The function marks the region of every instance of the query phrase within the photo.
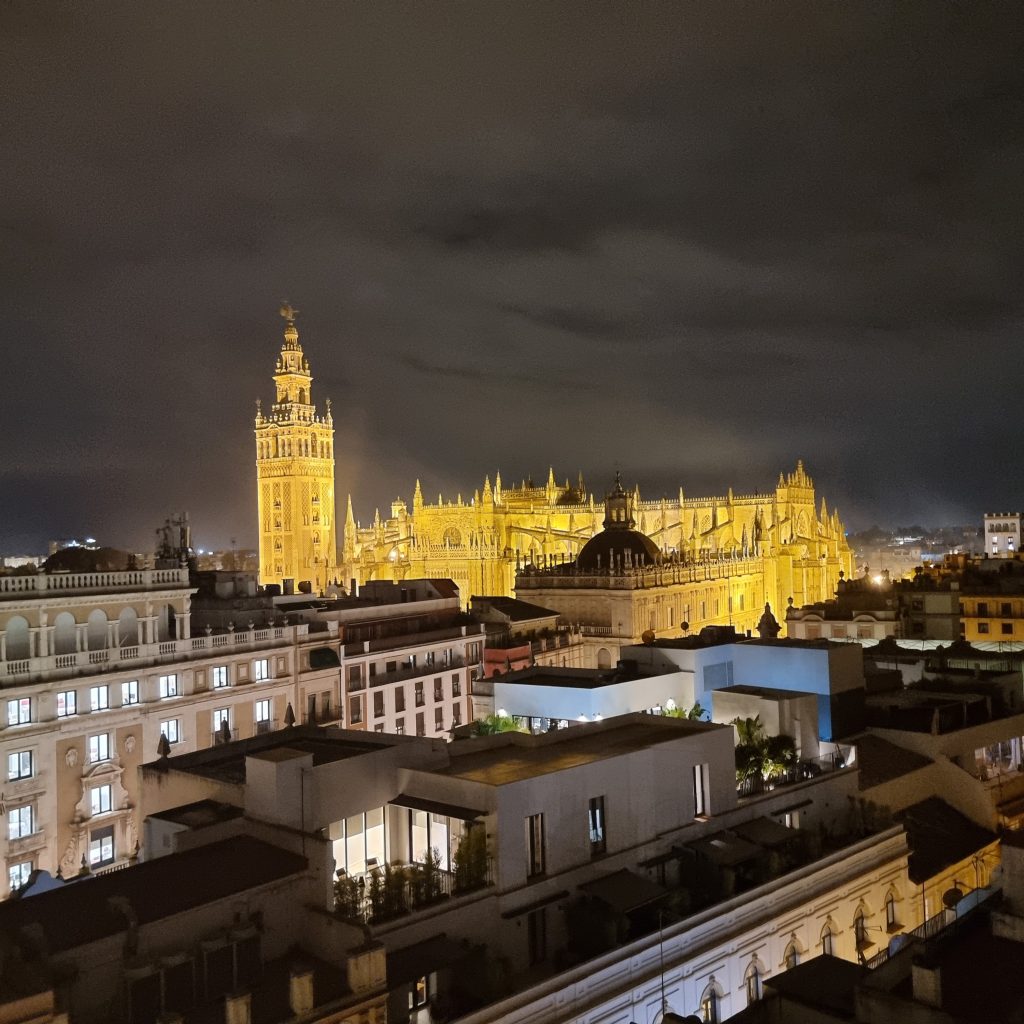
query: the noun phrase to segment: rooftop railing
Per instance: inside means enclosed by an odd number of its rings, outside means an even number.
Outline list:
[[[187,567],[170,569],[149,569],[114,572],[49,573],[41,572],[30,575],[0,576],[0,597],[31,596],[54,592],[61,594],[76,593],[104,593],[189,587],[189,571]]]

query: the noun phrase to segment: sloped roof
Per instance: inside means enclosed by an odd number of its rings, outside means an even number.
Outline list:
[[[873,734],[867,733],[855,737],[852,741],[856,746],[859,771],[859,790],[865,790],[886,783],[932,764],[932,760],[926,756],[899,746]]]
[[[906,829],[911,852],[908,864],[909,879],[916,884],[922,884],[945,869],[983,850],[998,838],[995,834],[977,825],[938,797],[931,797],[905,809],[897,816]]]

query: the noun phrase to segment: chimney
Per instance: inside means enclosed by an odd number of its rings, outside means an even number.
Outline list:
[[[914,1000],[934,1008],[941,1009],[942,1003],[941,967],[937,964],[930,964],[922,960],[912,963],[912,991]]]
[[[290,971],[290,981],[289,996],[291,1012],[295,1016],[301,1016],[312,1012],[315,1006],[314,995],[314,976],[312,968],[301,966],[293,966]]]
[[[227,996],[225,1002],[225,1024],[251,1024],[252,1020],[251,1005],[251,994],[246,992]]]

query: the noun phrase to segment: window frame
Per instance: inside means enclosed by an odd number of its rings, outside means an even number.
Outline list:
[[[131,706],[139,704],[140,700],[139,693],[139,682],[136,678],[132,680],[122,681],[121,686],[121,690],[122,706]]]
[[[8,841],[14,841],[32,836],[36,830],[35,811],[34,805],[30,802],[7,808],[8,826]]]
[[[88,763],[97,764],[111,759],[111,737],[109,733],[97,733],[88,736],[86,746]]]
[[[262,658],[253,660],[253,678],[255,682],[265,682],[271,680],[270,667],[270,658]]]
[[[528,880],[544,877],[546,872],[545,825],[543,812],[526,816],[525,821],[527,862],[526,867],[526,876]]]
[[[32,697],[18,697],[7,700],[7,724],[9,728],[32,723]]]
[[[607,850],[607,838],[605,822],[605,797],[603,794],[599,796],[590,798],[588,805],[588,829],[590,841],[590,857],[602,856]]]
[[[159,722],[159,731],[162,735],[166,736],[169,744],[172,745],[182,742],[180,718],[173,718]],[[174,728],[165,729],[165,726]]]
[[[34,750],[10,751],[7,756],[8,766],[7,776],[9,782],[21,781],[33,777],[35,773],[34,768]],[[28,771],[23,770],[24,758],[28,759]],[[15,770],[12,774],[12,762],[15,766]]]
[[[230,686],[228,666],[226,664],[211,667],[211,687],[214,689],[222,689]]]
[[[106,783],[90,788],[90,801],[91,815],[95,817],[101,814],[109,813],[113,810],[112,787],[110,783]]]
[[[172,674],[160,675],[158,681],[160,697],[161,700],[173,698],[179,696],[178,685],[178,678],[177,673],[170,673]]]

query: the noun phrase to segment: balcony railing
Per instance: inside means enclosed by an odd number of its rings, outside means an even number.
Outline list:
[[[50,592],[57,592],[62,594],[87,592],[106,593],[189,586],[189,569],[185,568],[132,570],[117,572],[48,573],[42,572],[33,575],[11,576],[0,576],[0,597],[8,595],[28,596]]]
[[[307,711],[303,716],[303,724],[314,725],[339,722],[342,716],[340,707],[335,708],[326,708],[315,711],[311,713]]]
[[[378,673],[370,677],[368,681],[371,688],[413,678],[420,678],[440,675],[446,672],[466,667],[466,660],[461,657],[454,657],[446,664],[405,666],[389,672]]]
[[[755,775],[742,780],[737,787],[737,795],[741,798],[760,795],[780,787],[809,780],[824,774],[841,770],[846,767],[846,761],[838,754],[831,754],[822,757],[802,760],[781,774],[768,779]]]
[[[6,679],[63,674],[73,674],[83,668],[95,672],[97,668],[113,670],[173,660],[186,660],[195,656],[203,657],[214,651],[237,651],[258,650],[304,639],[308,634],[309,624],[303,624],[236,631],[221,634],[201,635],[183,639],[57,654],[27,659],[0,660],[0,686]]]

